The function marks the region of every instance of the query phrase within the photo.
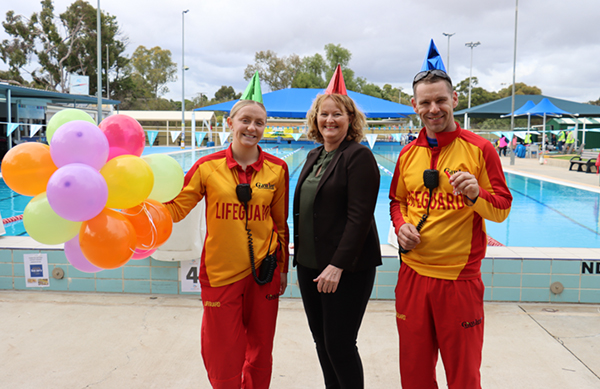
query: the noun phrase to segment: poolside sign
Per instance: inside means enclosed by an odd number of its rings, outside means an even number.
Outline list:
[[[600,274],[600,261],[590,261],[588,262],[582,262],[582,268],[581,273],[584,274],[588,273],[591,274]]]
[[[201,288],[199,280],[199,273],[200,263],[199,259],[195,259],[188,261],[180,261],[180,269],[181,291],[184,292],[200,292]]]
[[[23,254],[24,261],[25,273],[26,287],[49,287],[49,274],[48,269],[47,254]]]

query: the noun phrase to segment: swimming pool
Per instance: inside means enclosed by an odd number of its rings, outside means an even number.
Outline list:
[[[486,222],[487,231],[490,236],[507,246],[535,247],[571,247],[600,248],[600,193],[562,185],[506,172],[507,182],[514,198],[510,216],[502,223]],[[387,243],[389,228],[389,201],[388,197],[393,171],[402,146],[395,144],[376,143],[372,149],[380,169],[381,181],[375,214],[381,243]],[[285,160],[288,165],[290,174],[290,192],[292,197],[302,167],[309,151],[317,146],[308,142],[303,144],[297,143],[292,145],[271,143],[261,144],[264,150]],[[25,207],[31,198],[13,193],[1,180],[0,185],[0,211],[3,218],[22,214]],[[176,152],[171,154],[186,171],[199,158],[216,150],[201,149],[194,151]],[[26,235],[22,221],[6,225],[7,235]],[[290,198],[289,226],[292,230],[292,199]],[[146,154],[165,149],[155,148],[147,148]]]

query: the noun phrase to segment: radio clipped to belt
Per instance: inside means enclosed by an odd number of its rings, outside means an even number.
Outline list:
[[[256,270],[255,263],[252,234],[251,231],[248,227],[248,203],[252,197],[252,191],[249,184],[238,184],[236,188],[236,192],[238,199],[244,206],[246,217],[246,228],[248,239],[249,254],[251,265],[251,270],[256,283],[260,285],[266,284],[272,281],[274,273],[277,267],[277,261],[276,250],[273,254],[269,254],[274,230],[272,230],[267,251],[267,257],[263,260],[258,275]]]

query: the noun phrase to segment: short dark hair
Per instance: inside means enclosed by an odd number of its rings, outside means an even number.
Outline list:
[[[451,79],[445,71],[437,69],[430,70],[424,71],[417,73],[413,81],[413,93],[416,98],[416,86],[420,83],[424,82],[429,84],[434,83],[441,81],[445,81],[448,86],[451,93],[453,92],[453,88]]]

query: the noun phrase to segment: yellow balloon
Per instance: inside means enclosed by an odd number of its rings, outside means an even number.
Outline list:
[[[66,242],[75,237],[79,232],[82,222],[77,222],[69,221],[58,216],[52,209],[49,204],[46,195],[46,191],[34,197],[28,204],[24,210],[23,219],[24,227],[31,238],[43,244],[54,245]]]
[[[121,155],[110,160],[103,166],[100,172],[105,179],[108,187],[108,198],[106,207],[118,209],[131,208],[143,202],[151,192],[154,184],[154,176],[151,167],[142,158],[132,155]]]

